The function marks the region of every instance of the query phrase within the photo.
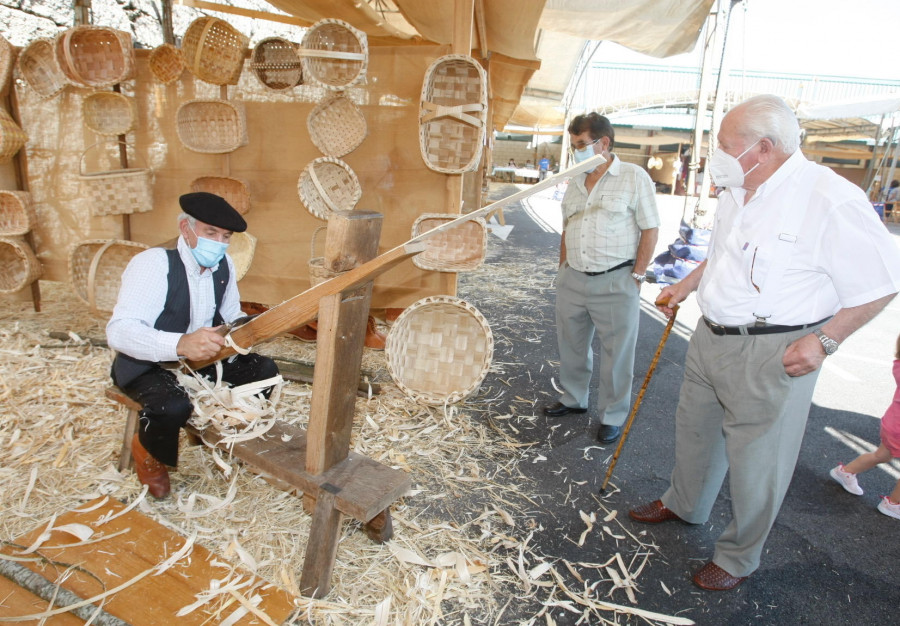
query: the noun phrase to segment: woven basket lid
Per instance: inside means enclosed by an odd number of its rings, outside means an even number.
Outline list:
[[[310,113],[307,120],[307,126],[312,141],[323,154],[334,157],[341,157],[351,152],[359,146],[367,135],[367,124],[363,113],[352,100],[342,95],[338,95],[322,101],[315,106]]]
[[[75,246],[69,254],[69,278],[76,296],[93,311],[110,313],[116,304],[121,283],[121,276],[132,257],[149,248],[144,244],[130,241],[109,239],[84,240]]]
[[[446,272],[472,271],[480,268],[485,259],[487,242],[487,227],[483,218],[478,217],[428,237],[423,240],[427,247],[425,251],[413,257],[413,263],[421,269]],[[443,214],[423,214],[417,218],[413,225],[412,232],[413,238],[460,217],[459,215]]]
[[[355,173],[343,160],[330,157],[321,157],[310,162],[301,172],[298,182],[298,195],[311,214],[320,219],[327,220],[333,212],[353,210],[362,195],[361,186]]]
[[[343,90],[359,83],[365,78],[368,61],[367,35],[344,21],[333,19],[324,19],[312,25],[305,34],[297,54],[301,57],[304,75],[313,82],[331,90]]]
[[[256,237],[245,231],[246,232],[233,232],[228,246],[227,253],[231,257],[235,267],[236,275],[236,280],[239,281],[244,277],[251,266],[257,241]]]
[[[388,369],[394,381],[402,391],[417,401],[431,405],[440,405],[462,401],[477,391],[490,368],[493,354],[493,336],[486,319],[475,307],[461,299],[450,296],[432,296],[420,300],[404,310],[391,327],[385,350]]]

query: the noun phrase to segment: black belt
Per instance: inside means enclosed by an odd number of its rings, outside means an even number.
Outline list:
[[[781,333],[789,332],[814,327],[827,321],[832,316],[829,316],[819,321],[812,323],[800,325],[767,325],[761,326],[749,325],[732,327],[715,324],[703,316],[703,320],[709,329],[715,334],[720,336],[725,335],[755,335]]]
[[[580,272],[586,275],[591,277],[606,274],[616,270],[624,268],[629,266],[633,266],[635,260],[629,260],[606,270],[598,272]]]

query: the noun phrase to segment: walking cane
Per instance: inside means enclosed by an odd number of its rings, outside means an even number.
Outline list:
[[[641,388],[629,415],[617,447],[600,489],[600,494],[604,493],[636,415],[653,374],[661,354],[674,323],[679,305],[672,306],[673,312],[663,332],[654,356],[651,362]],[[661,305],[665,303],[658,301],[654,304]]]

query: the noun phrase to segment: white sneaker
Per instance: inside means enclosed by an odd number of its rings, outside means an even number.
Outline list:
[[[900,519],[900,504],[895,504],[890,501],[888,496],[882,496],[882,497],[877,507],[878,511],[890,517]]]
[[[856,474],[845,471],[843,464],[840,464],[830,471],[830,476],[844,488],[848,492],[855,495],[861,495],[864,493],[862,488],[858,484]]]

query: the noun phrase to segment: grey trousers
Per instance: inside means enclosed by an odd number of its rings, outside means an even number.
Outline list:
[[[715,336],[701,319],[690,341],[676,416],[675,467],[672,473],[670,487],[661,498],[663,504],[687,522],[703,524],[708,518],[727,471],[732,502],[732,519],[716,542],[713,562],[733,576],[746,576],[758,568],[764,543],[773,525],[794,472],[807,420],[818,371],[793,379],[784,372],[782,357],[790,342],[808,333],[810,329],[775,334],[747,336]]]
[[[635,350],[638,335],[640,291],[631,274],[631,268],[627,267],[599,276],[590,277],[569,267],[566,263],[557,276],[556,312],[557,336],[560,359],[560,383],[564,393],[559,399],[564,405],[577,408],[588,408],[589,395],[594,359],[592,344],[595,331],[600,342],[598,404],[602,424],[621,426],[625,421],[630,410]]]

